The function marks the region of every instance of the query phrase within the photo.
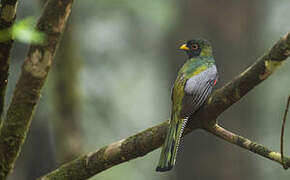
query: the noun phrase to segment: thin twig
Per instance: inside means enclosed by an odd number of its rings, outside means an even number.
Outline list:
[[[284,155],[283,151],[284,147],[283,148],[284,144],[284,132],[286,120],[287,115],[289,107],[290,100],[290,96],[289,95],[286,107],[283,118],[282,124],[281,137],[280,141],[281,143],[280,148],[281,154],[282,164],[284,169],[287,169],[287,167],[284,161]]]
[[[282,159],[281,158],[281,154],[277,152],[271,150],[260,144],[253,142],[252,141],[248,139],[233,133],[223,128],[217,124],[214,124],[216,125],[205,127],[204,129],[213,134],[233,144],[237,145],[242,148],[248,150],[261,156],[269,159],[283,165]],[[283,168],[287,169],[289,167],[290,163],[290,158],[288,157],[286,157],[284,158],[285,162],[285,167]]]

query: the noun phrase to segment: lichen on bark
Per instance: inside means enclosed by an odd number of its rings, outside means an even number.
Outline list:
[[[14,22],[16,15],[18,0],[1,0],[0,6],[0,10],[1,14],[0,15],[0,31],[5,32],[7,37],[1,42],[0,43],[0,124],[1,122],[4,109],[5,99],[5,94],[8,81],[9,69],[9,63],[10,54],[13,42],[13,40],[10,31],[7,29],[11,28]]]
[[[43,13],[38,22],[37,29],[45,33],[47,38],[45,45],[31,45],[30,49],[22,67],[22,71],[14,91],[13,96],[6,115],[0,127],[0,180],[5,179],[12,168],[20,152],[27,135],[36,105],[40,97],[41,90],[44,84],[58,44],[66,22],[69,15],[72,2],[72,0],[49,0],[45,8]]]

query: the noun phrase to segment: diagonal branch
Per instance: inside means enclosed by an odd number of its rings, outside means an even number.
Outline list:
[[[37,29],[45,33],[47,38],[45,45],[32,45],[22,67],[22,71],[14,92],[12,100],[5,117],[0,127],[0,180],[5,179],[12,168],[19,154],[26,137],[36,105],[40,97],[40,92],[45,82],[49,69],[54,58],[54,55],[62,33],[71,11],[72,0],[49,0],[40,19],[38,20]]]
[[[276,162],[280,163],[282,166],[283,164],[281,157],[281,154],[277,152],[270,150],[262,145],[254,142],[241,136],[235,134],[221,127],[217,124],[215,124],[215,125],[207,127],[206,130],[211,133],[231,143],[239,146],[252,152],[269,159]],[[290,157],[284,157],[285,168],[288,169],[286,168],[290,167]]]
[[[8,81],[9,62],[9,58],[13,42],[11,34],[8,30],[7,33],[7,39],[4,41],[0,42],[0,121],[1,123],[1,118],[4,110],[5,94]],[[16,17],[16,12],[17,8],[18,0],[1,0],[0,7],[0,31],[6,30],[10,28],[13,24]]]
[[[40,178],[44,180],[61,178],[66,179],[85,179],[114,166],[138,157],[143,156],[161,146],[164,140],[168,125],[168,121],[167,121],[160,124],[122,140],[103,147],[95,152],[84,155],[75,160],[68,163]],[[203,128],[213,126],[216,122],[217,117],[234,103],[241,99],[245,94],[261,82],[269,77],[290,55],[290,31],[274,45],[270,50],[255,63],[229,83],[220,89],[214,92],[212,96],[208,100],[202,107],[202,108],[191,117],[188,126],[185,130],[186,134],[198,128]]]

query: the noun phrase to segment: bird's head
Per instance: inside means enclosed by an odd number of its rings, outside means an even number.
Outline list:
[[[205,40],[201,39],[193,39],[195,40],[190,40],[185,43],[186,44],[181,45],[179,49],[186,51],[187,55],[188,55],[189,59],[193,57],[204,56],[212,56],[212,48],[209,42]]]

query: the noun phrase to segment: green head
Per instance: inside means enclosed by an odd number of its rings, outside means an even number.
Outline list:
[[[193,39],[195,40],[190,40],[185,43],[187,44],[182,44],[184,45],[180,46],[180,49],[186,51],[187,54],[189,58],[190,59],[194,57],[203,56],[212,56],[212,48],[209,42],[205,40],[201,39]]]

